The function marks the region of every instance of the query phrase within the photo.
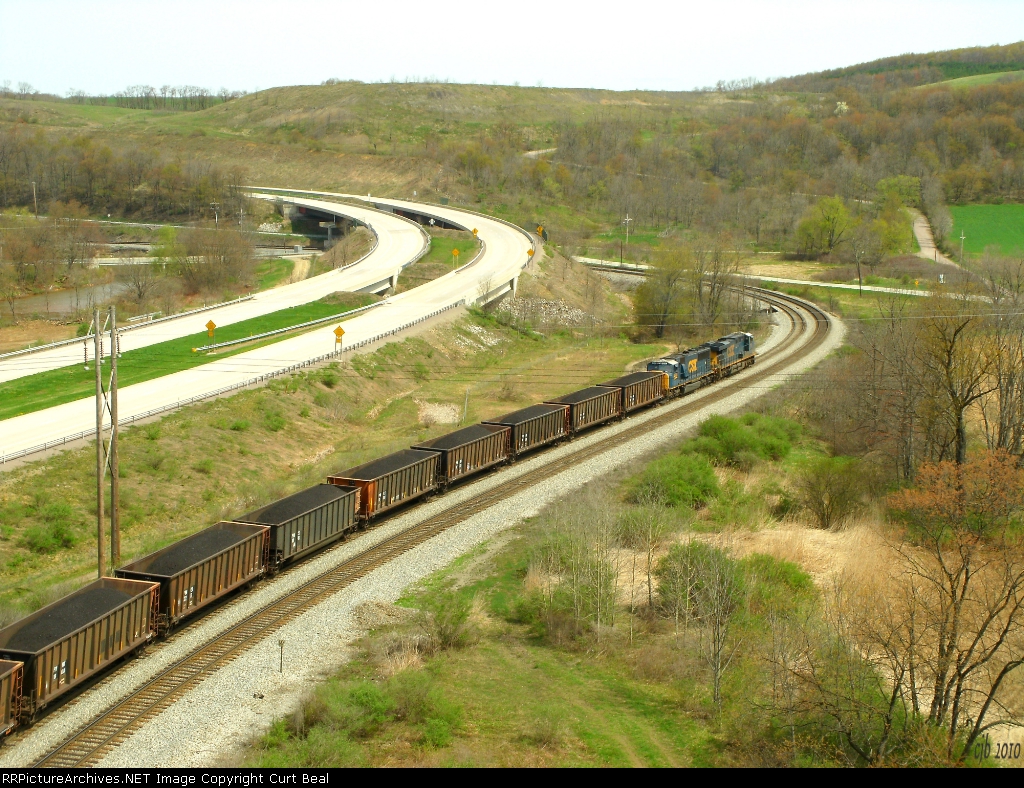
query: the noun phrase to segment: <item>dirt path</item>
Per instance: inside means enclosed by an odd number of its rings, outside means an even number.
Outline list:
[[[938,251],[934,241],[932,229],[926,217],[916,209],[909,209],[913,217],[913,230],[920,249],[917,256],[939,263],[943,263],[957,267],[960,266]]]

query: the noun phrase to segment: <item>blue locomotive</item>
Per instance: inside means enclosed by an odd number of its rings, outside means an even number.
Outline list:
[[[647,370],[662,372],[667,375],[669,391],[677,394],[687,394],[709,383],[717,381],[753,364],[756,356],[754,337],[750,333],[736,332],[718,339],[648,363]]]

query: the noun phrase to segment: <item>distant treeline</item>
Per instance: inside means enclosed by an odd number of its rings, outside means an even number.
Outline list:
[[[932,83],[962,77],[1019,70],[1024,70],[1024,41],[1002,46],[976,47],[921,54],[905,54],[848,67],[781,79],[773,84],[785,90],[820,92],[834,90],[839,87],[853,87],[859,90],[881,90]]]
[[[132,85],[112,95],[91,95],[82,90],[70,89],[64,97],[37,92],[29,83],[20,82],[13,89],[8,79],[0,83],[0,97],[9,98],[66,101],[70,103],[97,105],[110,105],[131,109],[155,109],[185,111],[199,111],[224,102],[247,95],[246,91],[231,91],[224,87],[215,93],[207,88],[188,85],[178,86],[164,85],[159,88],[147,85]]]
[[[85,135],[76,137],[30,132],[21,124],[0,125],[0,206],[33,206],[34,199],[43,213],[52,202],[68,203],[75,201],[94,214],[161,216],[186,216],[190,219],[213,218],[214,210],[211,204],[218,204],[219,216],[236,215],[243,199],[239,191],[246,175],[240,167],[224,168],[197,157],[170,156],[157,147],[129,141],[117,149]]]

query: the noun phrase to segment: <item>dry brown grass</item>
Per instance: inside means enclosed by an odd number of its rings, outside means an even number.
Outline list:
[[[0,327],[0,353],[18,350],[29,347],[35,344],[42,344],[76,337],[77,324],[68,325],[46,320],[22,320],[17,324]],[[5,311],[7,305],[0,305]],[[7,313],[8,319],[11,314]]]

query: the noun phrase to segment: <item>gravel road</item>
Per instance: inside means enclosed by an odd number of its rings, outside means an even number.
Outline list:
[[[365,603],[391,603],[411,586],[474,547],[534,514],[561,496],[664,445],[677,442],[709,415],[740,410],[761,394],[815,364],[841,345],[845,333],[842,324],[835,319],[828,340],[813,353],[792,363],[777,362],[775,374],[754,388],[740,391],[708,407],[555,476],[451,528],[331,597],[215,673],[105,757],[100,766],[155,766],[178,767],[215,765],[228,753],[263,732],[278,717],[294,709],[311,683],[330,674],[348,658],[353,643],[366,630]],[[112,702],[127,695],[161,669],[278,596],[401,530],[535,467],[560,453],[571,452],[607,435],[683,407],[719,389],[712,388],[658,409],[640,414],[527,461],[521,461],[405,513],[277,577],[150,650],[146,656],[121,669],[15,741],[0,754],[0,767],[27,765]],[[788,319],[779,315],[784,324],[775,328],[760,349],[767,351],[788,334]],[[279,637],[285,640],[283,673],[279,670]]]

